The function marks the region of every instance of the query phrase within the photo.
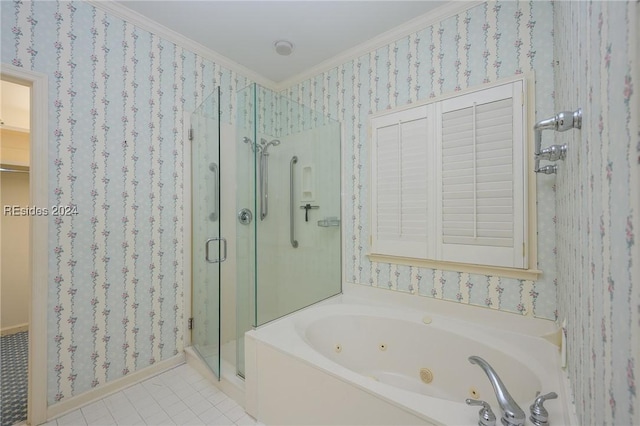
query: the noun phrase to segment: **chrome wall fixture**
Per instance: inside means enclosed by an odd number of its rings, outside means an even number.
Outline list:
[[[295,238],[294,217],[294,166],[298,161],[298,156],[293,156],[290,161],[290,242],[293,248],[298,248],[298,242]]]
[[[268,213],[268,157],[269,155],[268,150],[270,146],[277,146],[280,144],[280,140],[275,139],[269,142],[263,138],[261,140],[260,145],[254,144],[250,138],[244,136],[243,143],[249,144],[249,145],[254,153],[258,150],[259,156],[259,161],[258,165],[259,169],[259,183],[260,205],[260,219],[263,220],[267,217]]]
[[[259,164],[259,180],[261,199],[261,212],[260,217],[262,221],[267,217],[268,213],[268,159],[269,154],[268,150],[270,146],[277,146],[281,143],[276,138],[268,143],[265,139],[261,139],[261,144],[262,146]]]
[[[555,145],[542,149],[541,147],[543,130],[554,130],[559,132],[563,132],[570,129],[580,129],[582,121],[582,111],[579,107],[576,111],[564,111],[557,114],[553,117],[539,121],[534,125],[535,135],[535,165],[534,169],[535,173],[554,174],[557,172],[557,165],[547,165],[540,168],[540,161],[545,160],[555,162],[566,158],[567,144],[559,145]]]

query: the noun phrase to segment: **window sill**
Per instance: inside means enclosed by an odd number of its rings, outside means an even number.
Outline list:
[[[459,272],[518,279],[525,280],[535,281],[542,275],[542,271],[534,269],[523,269],[471,264],[441,261],[404,257],[370,253],[366,256],[373,262],[389,263],[403,265],[421,267],[433,269]]]

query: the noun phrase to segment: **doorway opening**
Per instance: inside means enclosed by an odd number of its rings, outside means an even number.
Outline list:
[[[33,209],[48,209],[48,142],[47,130],[48,100],[47,75],[8,65],[2,63],[0,78],[2,94],[1,124],[2,144],[0,152],[0,183],[2,187],[2,221],[0,255],[2,266],[2,316],[0,320],[2,335],[2,426],[25,420],[31,424],[41,424],[47,421],[47,341],[48,221],[47,215],[38,215]],[[18,372],[15,378],[8,379],[4,378],[7,372]],[[12,342],[5,343],[5,336],[14,338]],[[7,348],[13,349],[15,353],[4,353]],[[5,402],[9,396],[16,399]],[[12,362],[9,367],[4,362]]]
[[[0,250],[2,261],[0,298],[1,302],[0,332],[1,372],[2,377],[1,408],[2,425],[11,425],[27,420],[29,306],[30,300],[30,274],[29,225],[28,209],[30,205],[30,181],[29,177],[30,157],[30,87],[3,80],[1,82],[2,104],[0,156],[0,195],[2,210],[0,233],[1,245]]]

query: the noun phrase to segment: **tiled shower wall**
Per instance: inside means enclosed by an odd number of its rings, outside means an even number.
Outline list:
[[[582,129],[555,135],[557,143],[568,143],[568,159],[561,164],[557,178],[558,286],[560,320],[567,319],[569,374],[574,392],[579,424],[610,424],[625,425],[640,424],[640,406],[635,381],[638,369],[640,346],[640,252],[636,234],[640,228],[640,150],[638,78],[640,71],[636,54],[639,35],[637,30],[638,2],[598,2],[555,2],[556,106],[557,111],[582,107],[584,115]]]
[[[556,279],[554,182],[553,177],[538,177],[538,267],[544,273],[536,282],[490,276],[460,273],[369,261],[369,152],[367,132],[368,116],[373,113],[496,81],[524,73],[535,72],[535,97],[536,117],[545,117],[553,114],[553,11],[551,3],[535,1],[501,1],[482,4],[434,24],[397,41],[291,87],[285,92],[288,97],[343,122],[343,172],[346,183],[344,227],[346,256],[345,275],[347,281],[369,286],[379,287],[519,313],[533,314],[539,317],[554,319],[556,315]],[[288,121],[290,126],[298,123],[295,118]]]
[[[75,205],[78,215],[49,218],[50,238],[48,337],[48,397],[50,405],[180,353],[183,347],[184,265],[183,259],[184,239],[183,206],[189,195],[184,193],[183,118],[186,111],[192,111],[219,85],[223,88],[222,119],[233,123],[236,88],[249,84],[246,79],[214,63],[82,2],[2,1],[2,62],[49,75],[49,198],[51,205]]]

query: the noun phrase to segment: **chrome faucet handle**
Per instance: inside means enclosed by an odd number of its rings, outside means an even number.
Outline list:
[[[487,402],[480,400],[476,400],[468,398],[465,401],[467,405],[474,406],[482,406],[479,412],[479,419],[478,426],[496,426],[496,417],[492,410]]]
[[[557,172],[558,166],[556,165],[547,165],[534,170],[536,173],[551,174],[556,174]]]
[[[543,405],[544,402],[549,399],[555,399],[559,396],[554,392],[546,394],[537,397],[534,402],[530,407],[531,414],[530,419],[533,424],[537,426],[544,426],[549,424],[548,417],[549,417],[548,412]]]
[[[541,150],[541,152],[535,154],[535,159],[554,161],[565,160],[567,151],[568,148],[566,144],[561,145],[553,145]]]

